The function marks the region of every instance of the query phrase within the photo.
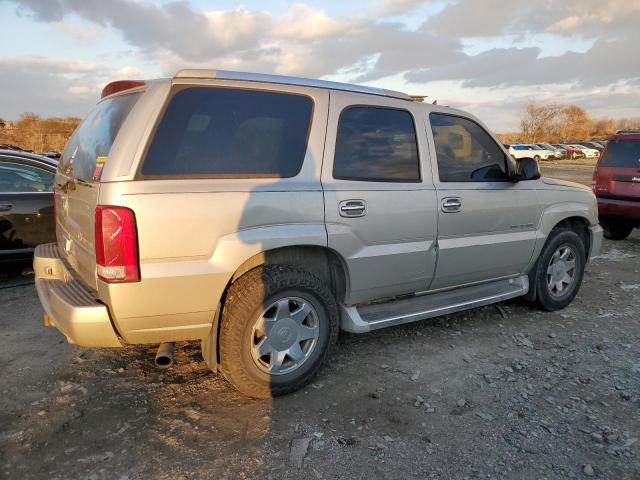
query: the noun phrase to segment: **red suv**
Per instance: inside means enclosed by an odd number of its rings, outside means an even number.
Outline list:
[[[604,229],[604,236],[610,239],[619,240],[625,239],[634,228],[640,227],[640,129],[630,131],[619,131],[616,135],[612,136],[600,157],[593,174],[592,185],[593,192],[597,196],[600,222]]]

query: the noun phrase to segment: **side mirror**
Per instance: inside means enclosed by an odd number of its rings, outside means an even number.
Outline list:
[[[516,159],[516,171],[514,177],[514,181],[535,180],[540,179],[541,175],[538,162],[534,159],[529,157],[524,157],[522,158]]]

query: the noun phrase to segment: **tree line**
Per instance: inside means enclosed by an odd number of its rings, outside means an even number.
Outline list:
[[[576,105],[568,105],[553,103],[536,103],[532,102],[525,107],[520,117],[520,132],[504,134],[498,134],[499,139],[505,143],[553,143],[577,141],[605,139],[619,130],[640,128],[640,118],[624,118],[616,119],[606,118],[594,119],[589,116],[586,110]]]
[[[11,145],[19,147],[26,150],[31,150],[35,152],[62,151],[68,139],[80,122],[80,118],[74,117],[56,118],[58,117],[44,118],[32,113],[23,113],[18,120],[14,123],[4,120],[0,117],[0,145]]]

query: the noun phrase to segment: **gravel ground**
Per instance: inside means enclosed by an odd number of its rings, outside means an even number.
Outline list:
[[[207,371],[196,342],[178,344],[175,367],[164,372],[153,367],[153,347],[89,350],[68,345],[56,330],[42,327],[42,311],[29,277],[9,276],[0,285],[0,478],[17,479],[298,479],[496,478],[501,479],[587,478],[640,479],[640,232],[636,230],[627,241],[604,243],[603,254],[589,265],[582,288],[574,303],[561,312],[544,313],[514,301],[364,335],[343,334],[326,367],[312,385],[294,395],[266,402],[239,397],[223,380]]]

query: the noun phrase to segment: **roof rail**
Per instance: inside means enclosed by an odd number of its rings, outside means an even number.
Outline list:
[[[396,98],[411,101],[411,97],[405,93],[374,87],[330,81],[288,76],[219,70],[199,69],[185,69],[178,71],[173,78],[179,79],[186,78],[236,80],[244,81],[296,85],[361,93]]]
[[[621,130],[619,130],[615,133],[618,134],[640,134],[640,129],[625,129]]]

